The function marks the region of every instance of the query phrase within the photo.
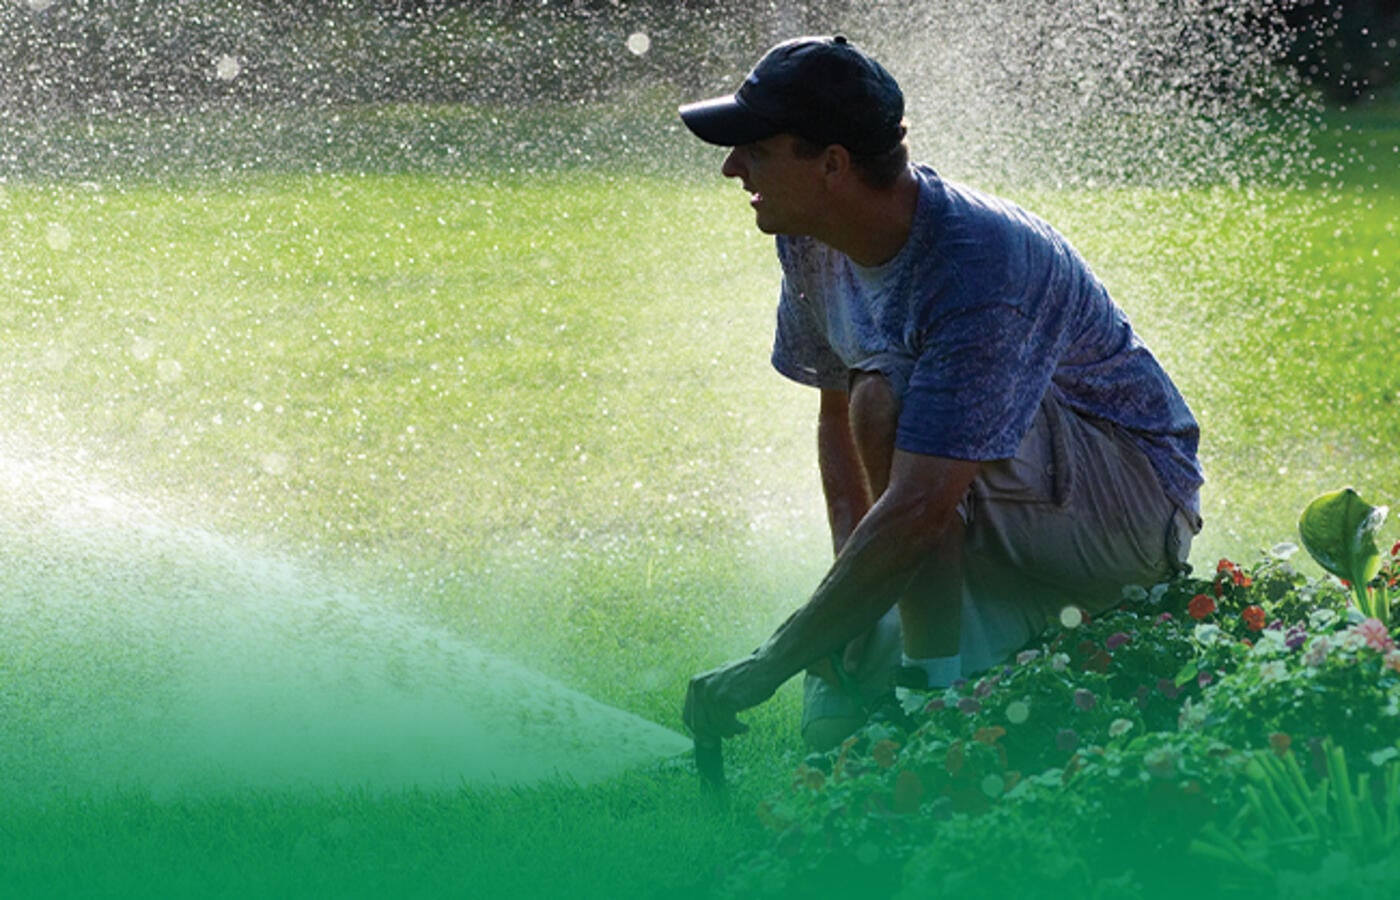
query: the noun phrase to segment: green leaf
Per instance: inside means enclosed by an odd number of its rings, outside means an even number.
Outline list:
[[[1178,673],[1174,680],[1175,687],[1182,687],[1198,677],[1199,672],[1197,663],[1193,661],[1187,663]]]
[[[1318,564],[1329,572],[1358,586],[1364,586],[1378,573],[1382,564],[1381,554],[1375,543],[1375,535],[1388,514],[1388,507],[1370,507],[1351,487],[1322,495],[1310,502],[1300,517],[1299,530],[1303,545]]]

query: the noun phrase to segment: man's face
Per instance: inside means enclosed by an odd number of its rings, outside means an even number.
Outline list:
[[[739,179],[745,190],[751,194],[750,204],[755,210],[757,227],[766,234],[809,235],[824,189],[822,157],[800,158],[793,153],[795,139],[790,135],[782,134],[751,144],[735,147],[725,159],[721,171],[725,176]]]

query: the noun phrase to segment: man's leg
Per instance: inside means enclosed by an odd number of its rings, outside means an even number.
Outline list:
[[[1047,395],[1016,458],[987,464],[970,491],[964,561],[965,599],[962,638],[965,669],[971,673],[1001,662],[1054,621],[1068,605],[1094,615],[1120,602],[1125,584],[1149,585],[1169,577],[1183,565],[1200,519],[1179,509],[1166,496],[1148,459],[1123,430],[1078,416]]]
[[[815,675],[808,675],[804,698],[803,735],[806,742],[815,749],[827,749],[839,743],[866,721],[864,705],[887,692],[892,674],[902,655],[918,659],[956,657],[958,650],[962,598],[960,562],[963,532],[960,519],[916,580],[915,590],[906,593],[852,654],[860,662],[843,685],[837,686]],[[872,494],[876,501],[888,486],[900,404],[886,376],[875,372],[854,373],[850,394],[850,420],[853,437]]]
[[[936,547],[935,551],[898,602],[903,635],[902,641],[904,656],[915,659],[949,658],[958,655],[961,618],[962,580],[962,559],[965,529],[961,518],[956,518]],[[861,372],[853,376],[851,392],[851,424],[856,444],[870,484],[872,496],[877,499],[887,487],[893,458],[899,410],[899,403],[887,378],[879,373]]]

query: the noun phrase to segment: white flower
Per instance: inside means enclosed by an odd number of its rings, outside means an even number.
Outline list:
[[[1366,646],[1366,639],[1363,633],[1358,629],[1353,627],[1342,633],[1339,645],[1342,650],[1353,653]]]
[[[1142,602],[1148,599],[1148,592],[1144,587],[1134,584],[1130,584],[1123,587],[1121,593],[1124,600],[1131,602]]]
[[[1218,625],[1207,623],[1201,623],[1196,626],[1193,631],[1193,637],[1196,641],[1204,646],[1210,646],[1222,640],[1222,635],[1221,630]]]
[[[1051,666],[1054,671],[1059,672],[1065,671],[1070,662],[1070,657],[1064,653],[1056,653],[1051,658]]]
[[[1280,660],[1271,660],[1260,665],[1260,677],[1265,684],[1285,680],[1288,676],[1287,668],[1284,662]]]
[[[1336,622],[1338,617],[1336,612],[1331,609],[1323,608],[1312,611],[1309,615],[1308,619],[1310,631],[1322,631],[1328,629]]]
[[[1162,601],[1170,588],[1169,584],[1164,582],[1156,585],[1151,589],[1149,600],[1152,605],[1159,605]]]
[[[1369,759],[1372,764],[1378,767],[1382,766],[1394,759],[1400,756],[1400,750],[1393,746],[1375,752],[1370,755]]]
[[[1252,652],[1262,656],[1285,654],[1288,650],[1285,633],[1280,629],[1267,629],[1257,634]]]
[[[1208,716],[1208,709],[1205,704],[1195,705],[1191,697],[1187,697],[1183,705],[1178,720],[1178,729],[1184,731],[1199,729],[1204,725]]]
[[[1287,560],[1299,550],[1298,545],[1291,542],[1281,542],[1273,546],[1269,552],[1275,558],[1281,560]]]
[[[1110,737],[1117,737],[1127,733],[1134,727],[1134,721],[1124,718],[1117,718],[1110,725],[1108,731]]]
[[[1024,665],[1028,664],[1036,659],[1040,656],[1040,650],[1036,649],[1028,649],[1018,653],[1015,659],[1017,665]]]

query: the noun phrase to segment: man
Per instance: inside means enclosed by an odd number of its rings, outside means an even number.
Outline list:
[[[721,169],[749,192],[759,230],[775,235],[783,276],[772,362],[781,374],[819,389],[818,456],[837,558],[815,593],[754,654],[691,679],[684,720],[697,738],[716,739],[744,731],[735,714],[768,699],[788,678],[807,669],[802,727],[811,747],[830,748],[858,727],[892,683],[936,689],[1006,659],[1070,606],[1095,613],[1116,603],[1125,584],[1151,584],[1184,568],[1191,538],[1199,529],[1198,426],[1177,389],[1073,247],[1047,224],[1014,205],[941,179],[930,167],[910,165],[900,88],[883,67],[840,37],[795,39],[772,48],[733,95],[681,107],[681,119],[701,140],[732,148]]]

